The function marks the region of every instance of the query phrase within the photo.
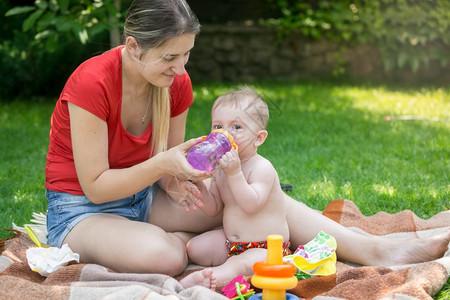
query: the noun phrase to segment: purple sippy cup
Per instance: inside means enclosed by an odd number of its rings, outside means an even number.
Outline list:
[[[198,143],[191,148],[188,153],[187,158],[188,162],[196,169],[209,172],[213,171],[219,162],[220,158],[227,152],[233,148],[237,150],[237,146],[234,142],[234,138],[230,133],[225,130],[221,129],[217,129],[212,131],[208,136],[204,137],[203,141]]]

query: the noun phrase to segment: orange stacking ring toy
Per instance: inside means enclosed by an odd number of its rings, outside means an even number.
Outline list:
[[[289,277],[296,273],[296,267],[290,263],[284,263],[281,265],[268,265],[267,263],[263,262],[256,262],[253,267],[254,273],[260,275],[260,276],[273,277]]]
[[[251,277],[251,282],[254,286],[262,289],[262,295],[258,294],[252,296],[250,299],[275,300],[298,299],[295,295],[287,294],[286,290],[296,287],[298,282],[297,278],[294,275],[296,271],[296,267],[292,265],[283,262],[282,253],[282,249],[283,237],[280,235],[269,235],[267,238],[267,260],[263,262],[255,262],[253,269],[255,274]]]

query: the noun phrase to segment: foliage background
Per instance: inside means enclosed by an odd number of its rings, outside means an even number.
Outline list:
[[[263,21],[280,29],[283,35],[299,30],[303,34],[314,39],[327,39],[344,42],[343,46],[358,43],[370,43],[380,50],[386,71],[396,71],[405,68],[409,68],[414,72],[418,72],[420,68],[428,66],[431,61],[436,61],[440,67],[448,67],[450,46],[450,2],[445,0],[425,0],[421,1],[409,0],[382,0],[322,1],[309,1],[267,0],[282,12],[282,17],[271,19]]]
[[[189,2],[203,24],[235,22],[252,22],[275,28],[281,38],[298,31],[308,39],[327,39],[340,42],[341,46],[337,53],[338,61],[334,74],[340,80],[346,80],[346,71],[344,66],[339,64],[339,53],[358,43],[367,43],[378,49],[382,56],[382,63],[386,72],[397,72],[401,74],[405,69],[417,74],[426,69],[435,69],[450,73],[450,0],[356,0],[322,1],[306,0],[249,0],[245,1],[229,0],[218,1],[208,0],[190,0]],[[0,74],[1,80],[0,99],[18,98],[16,96],[57,96],[68,76],[84,60],[106,50],[120,42],[120,27],[131,0],[22,0],[0,2],[0,15],[4,16],[0,36]]]

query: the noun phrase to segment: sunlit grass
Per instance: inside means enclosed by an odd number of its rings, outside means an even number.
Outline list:
[[[5,103],[0,103],[0,183],[0,228],[11,228],[11,223],[23,224],[31,219],[31,213],[45,211],[47,204],[44,194],[44,173],[45,157],[48,147],[49,120],[53,107],[51,103],[36,100],[34,101],[17,101]],[[1,230],[0,237],[7,237],[7,233]]]
[[[449,90],[440,88],[396,89],[381,86],[361,87],[342,85],[304,83],[295,85],[289,84],[257,84],[253,85],[269,103],[271,110],[271,118],[269,122],[269,137],[259,152],[270,159],[278,171],[282,182],[293,184],[292,196],[317,209],[323,209],[331,199],[344,198],[354,200],[364,213],[370,215],[382,210],[392,213],[405,209],[411,209],[420,217],[427,218],[447,208],[449,195],[449,147],[450,111]],[[231,89],[233,85],[201,86],[195,87],[197,100],[190,113],[190,124],[196,124],[188,129],[188,136],[204,135],[209,129],[209,110],[216,96]],[[401,116],[405,115],[441,119],[438,121],[416,120],[385,122],[385,116]]]

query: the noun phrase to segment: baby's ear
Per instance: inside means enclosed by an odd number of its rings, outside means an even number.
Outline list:
[[[268,135],[268,134],[267,130],[260,130],[258,133],[256,140],[255,145],[258,147],[264,143]]]

